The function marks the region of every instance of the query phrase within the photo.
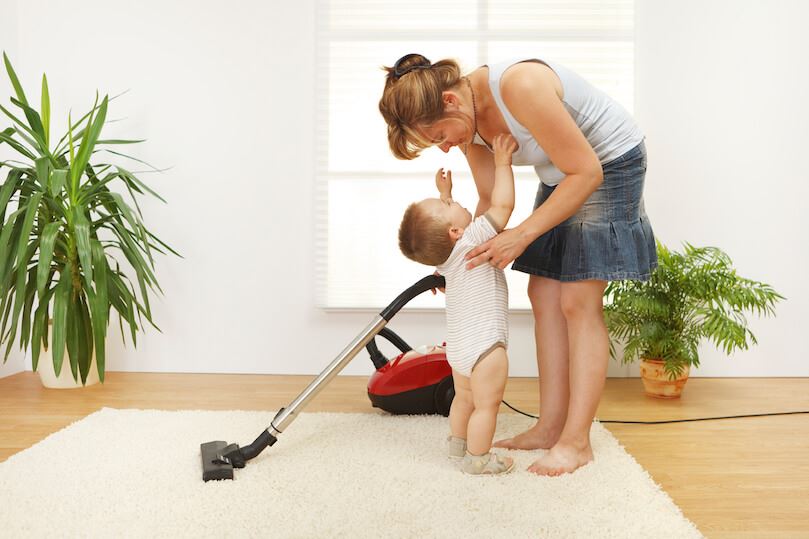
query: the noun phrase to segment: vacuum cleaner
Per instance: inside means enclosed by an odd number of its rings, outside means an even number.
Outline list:
[[[454,395],[454,385],[450,366],[446,359],[445,346],[424,346],[414,350],[388,327],[381,329],[378,335],[385,338],[402,352],[393,360],[389,360],[378,350],[374,338],[366,346],[376,370],[369,380],[367,393],[373,406],[394,414],[440,414],[447,417]]]
[[[385,326],[410,300],[428,290],[445,287],[443,276],[431,275],[421,279],[402,293],[375,317],[365,329],[347,345],[343,351],[286,407],[280,409],[268,427],[250,444],[243,447],[223,441],[211,441],[200,445],[204,481],[234,479],[234,468],[242,468],[266,448],[275,444],[283,431],[293,422],[304,407],[365,347],[368,351],[376,369],[368,383],[368,394],[373,406],[397,414],[424,414],[437,413],[448,415],[454,392],[450,367],[442,346],[414,350],[396,334]],[[374,340],[378,334],[398,348],[401,354],[391,361],[380,352]]]

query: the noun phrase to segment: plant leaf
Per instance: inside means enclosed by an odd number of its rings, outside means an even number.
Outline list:
[[[3,225],[0,234],[0,284],[4,282],[16,259],[16,250],[9,248],[9,244],[15,244],[22,228],[27,206],[23,206],[11,214]]]
[[[47,149],[49,145],[50,121],[50,99],[46,75],[43,72],[42,82],[41,101],[42,123],[44,131],[44,141]]]
[[[12,134],[15,132],[13,128],[10,128],[10,134],[8,129],[0,133],[0,141],[5,142],[17,151],[32,161],[36,159],[36,156],[32,153],[20,143],[12,138]]]
[[[33,241],[29,244],[28,240],[33,226],[33,222],[39,208],[39,203],[42,196],[41,191],[32,196],[29,202],[23,223],[17,247],[17,280],[12,323],[12,340],[15,336],[17,320],[24,304],[26,285],[27,265],[37,248],[39,243],[39,238],[35,237]]]
[[[88,128],[82,139],[76,159],[71,162],[71,192],[76,193],[78,189],[78,179],[87,165],[90,156],[101,132],[106,117],[108,98],[106,95],[98,109],[98,115],[93,119],[92,114],[88,120]]]
[[[76,302],[74,298],[72,293],[68,301],[66,321],[67,337],[66,342],[69,361],[71,371],[74,381],[78,381],[79,377],[79,358],[80,354],[79,343],[81,317],[78,311]]]
[[[107,332],[109,305],[107,275],[109,271],[103,247],[100,241],[92,240],[92,253],[94,269],[95,287],[95,292],[90,298],[90,302],[93,336],[95,344],[96,362],[100,379],[103,383],[105,368],[105,343]]]
[[[47,335],[48,317],[48,301],[44,301],[40,300],[38,309],[36,310],[33,323],[31,351],[32,351],[32,370],[37,372],[39,357],[45,341],[42,337]]]
[[[67,312],[72,290],[72,286],[71,282],[72,278],[70,274],[72,270],[70,262],[67,262],[62,271],[54,296],[53,324],[52,353],[55,375],[59,375],[62,367],[66,345],[67,335]]]
[[[36,268],[32,267],[28,272],[25,290],[25,300],[22,312],[22,319],[20,327],[21,337],[21,348],[27,350],[30,341],[31,333],[31,313],[36,292]]]
[[[155,172],[162,172],[167,169],[159,169],[155,167],[147,162],[132,156],[109,149],[105,149],[106,152],[135,161],[144,165],[150,168]]]
[[[139,222],[132,210],[126,203],[121,195],[117,193],[111,192],[107,195],[115,202],[117,208],[129,223],[133,231],[139,231]],[[143,238],[138,234],[139,237]]]
[[[11,169],[7,175],[6,181],[0,187],[0,225],[2,225],[8,203],[12,196],[19,186],[23,171],[19,169]]]
[[[116,145],[131,144],[135,144],[145,142],[145,139],[134,140],[116,139],[108,139],[106,140],[98,140],[97,143],[99,145],[103,144],[108,145]]]
[[[12,102],[23,108],[31,125],[30,126],[21,120],[3,106],[0,106],[0,110],[10,118],[17,126],[18,131],[21,135],[24,130],[32,139],[25,138],[33,148],[37,150],[43,155],[47,155],[47,150],[44,145],[44,141],[42,138],[42,128],[38,113],[26,105],[23,105],[18,101],[12,98]],[[22,132],[18,129],[22,127]]]
[[[10,80],[18,98],[22,102],[27,104],[26,98],[17,76],[6,53],[4,51],[3,55],[5,66]]]
[[[51,171],[50,159],[47,157],[40,157],[35,160],[35,165],[36,175],[43,190],[47,189],[50,182],[50,169]]]
[[[40,150],[40,143],[26,133],[25,130],[21,130],[19,126],[15,126],[15,130],[16,134],[20,137],[35,151]],[[41,150],[39,153],[41,154]]]
[[[73,217],[75,237],[80,263],[81,273],[84,279],[86,287],[90,288],[93,276],[92,265],[92,258],[90,242],[90,226],[85,216],[79,209],[74,207],[73,210]]]
[[[87,303],[83,295],[79,295],[79,300],[76,304],[76,308],[78,340],[78,366],[83,386],[86,382],[87,378],[91,366],[93,353],[93,334],[92,325]]]
[[[4,363],[8,359],[14,343],[13,337],[9,333],[7,337],[4,337],[5,333],[5,329],[10,313],[13,302],[9,301],[6,302],[4,297],[3,307],[1,310],[3,311],[2,324],[2,329],[0,329],[0,342],[2,342],[4,338],[9,338],[4,357]]]
[[[69,154],[70,158],[69,161],[71,164],[71,171],[72,169],[72,164],[75,160],[75,151],[73,133],[73,129],[71,117],[71,112],[68,112],[68,118],[69,128],[67,133],[69,141]],[[72,179],[72,173],[71,176]]]
[[[21,259],[28,245],[28,239],[31,233],[33,227],[33,223],[38,211],[40,202],[44,193],[40,192],[37,192],[30,198],[26,207],[26,212],[22,227],[21,236],[17,248],[17,258]]]
[[[53,257],[54,244],[58,233],[62,224],[59,220],[46,224],[40,237],[40,246],[37,273],[37,294],[41,303],[44,298],[46,283],[51,271],[51,264]]]
[[[103,200],[98,200],[102,196],[109,196],[109,188],[106,187],[107,184],[119,177],[119,173],[110,173],[102,179],[96,181],[84,186],[84,187],[80,192],[78,203],[82,205],[96,206],[105,204]]]
[[[11,102],[22,109],[27,119],[31,134],[36,139],[38,148],[43,155],[48,155],[48,148],[45,139],[45,133],[41,118],[38,112],[26,103],[23,103],[11,97]]]
[[[69,171],[65,169],[57,169],[52,171],[51,177],[51,181],[49,187],[50,193],[55,196],[59,194],[64,187],[67,177]]]

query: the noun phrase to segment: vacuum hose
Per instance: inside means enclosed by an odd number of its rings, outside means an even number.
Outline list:
[[[402,293],[379,314],[387,322],[403,307],[412,299],[425,291],[436,288],[443,288],[445,285],[445,277],[437,275],[431,275],[421,279]]]
[[[252,459],[262,452],[265,448],[274,444],[277,440],[267,429],[258,436],[254,442],[244,447],[242,447],[240,451],[245,461]]]

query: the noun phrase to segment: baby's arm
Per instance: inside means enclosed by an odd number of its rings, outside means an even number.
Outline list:
[[[511,166],[511,157],[517,146],[513,136],[506,134],[500,134],[495,137],[493,142],[495,167],[494,182],[491,195],[491,205],[486,212],[494,223],[498,232],[505,228],[513,210],[515,201],[513,172]]]
[[[435,181],[441,200],[445,201],[451,199],[452,184],[451,171],[447,169],[446,174],[443,168],[439,168],[435,176]]]

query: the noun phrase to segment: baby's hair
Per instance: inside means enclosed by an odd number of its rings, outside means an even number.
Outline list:
[[[388,140],[392,152],[398,159],[409,160],[416,158],[423,149],[437,144],[421,133],[421,127],[432,125],[444,116],[443,92],[459,84],[461,80],[461,72],[459,64],[455,60],[446,59],[433,63],[420,54],[409,54],[399,59],[393,67],[383,67],[387,74],[383,95],[379,103],[379,109],[388,126]]]
[[[412,203],[405,211],[399,230],[399,245],[402,252],[407,258],[429,266],[437,266],[445,262],[451,254],[454,244],[449,235],[450,222],[439,218],[427,211],[418,203]]]

